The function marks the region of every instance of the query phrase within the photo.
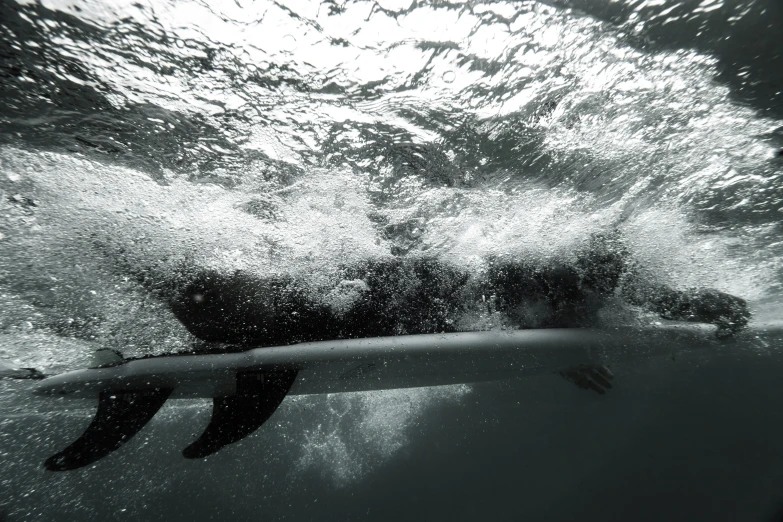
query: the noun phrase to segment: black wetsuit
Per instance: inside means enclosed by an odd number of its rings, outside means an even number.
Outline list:
[[[331,293],[347,288],[347,303],[339,306],[291,275],[259,278],[243,272],[225,274],[213,271],[196,271],[170,301],[173,312],[189,331],[202,340],[246,346],[270,346],[317,340],[458,331],[470,327],[464,318],[483,314],[499,314],[505,322],[503,326],[516,328],[589,326],[596,323],[597,313],[610,297],[620,297],[631,304],[656,313],[664,318],[716,324],[720,335],[730,335],[746,326],[751,313],[743,299],[710,289],[679,291],[665,286],[648,283],[638,276],[627,250],[616,235],[594,237],[588,249],[577,254],[576,261],[570,264],[556,262],[535,265],[506,257],[489,258],[484,272],[475,274],[435,258],[398,258],[366,261],[342,268]]]

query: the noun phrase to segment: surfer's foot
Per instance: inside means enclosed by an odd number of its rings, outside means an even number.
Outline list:
[[[602,395],[605,394],[606,390],[612,388],[610,381],[614,377],[611,371],[605,366],[583,364],[572,368],[558,372],[560,376],[575,384],[581,389],[592,390]]]
[[[40,380],[46,378],[46,375],[34,368],[20,368],[16,369],[0,369],[0,379],[30,380]]]

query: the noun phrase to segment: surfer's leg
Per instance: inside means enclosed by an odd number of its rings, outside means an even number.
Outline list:
[[[258,346],[282,345],[297,342],[326,339],[335,335],[335,323],[331,312],[327,306],[315,299],[301,283],[290,277],[276,276],[261,278],[242,272],[225,274],[209,270],[205,270],[195,274],[170,300],[170,306],[174,314],[192,334],[205,341]]]
[[[341,269],[341,279],[334,282],[334,288],[309,288],[305,282],[289,276],[275,276],[262,278],[241,272],[226,274],[206,270],[195,273],[170,300],[171,310],[192,334],[205,341],[260,346],[270,346],[317,340],[454,331],[464,303],[462,294],[469,276],[467,272],[449,264],[430,258],[369,260]]]
[[[0,380],[4,379],[25,380],[40,380],[46,378],[46,375],[34,368],[12,368],[0,363]]]

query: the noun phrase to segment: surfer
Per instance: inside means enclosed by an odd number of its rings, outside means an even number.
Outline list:
[[[599,311],[611,300],[620,300],[666,319],[714,324],[719,337],[728,337],[746,327],[751,314],[745,299],[712,289],[676,290],[645,278],[617,233],[594,236],[587,248],[577,253],[573,263],[554,262],[536,265],[506,256],[489,258],[483,271],[474,273],[434,258],[398,258],[366,261],[340,269],[340,276],[331,287],[317,289],[292,276],[256,277],[240,271],[228,275],[209,270],[195,271],[170,300],[171,310],[189,331],[203,341],[234,344],[240,346],[271,346],[331,339],[463,331],[471,329],[581,327],[597,324]]]
[[[644,280],[618,235],[595,236],[586,250],[576,253],[574,263],[531,264],[518,259],[495,257],[486,260],[485,270],[475,273],[434,258],[399,258],[365,261],[340,269],[332,284],[316,287],[292,276],[255,277],[239,271],[228,275],[206,270],[194,271],[170,300],[172,311],[192,334],[204,341],[218,343],[222,352],[254,346],[272,346],[308,341],[447,332],[478,328],[483,320],[499,319],[504,327],[527,328],[586,326],[596,319],[599,310],[609,299],[623,297],[629,302],[667,318],[716,324],[720,336],[730,335],[746,326],[751,313],[743,299],[711,289],[680,291]],[[221,385],[208,387],[214,403],[211,421],[200,437],[182,451],[186,458],[203,458],[246,437],[266,422],[288,394],[300,371],[308,369],[289,360],[282,364],[268,361],[249,368],[243,355],[229,367],[236,373],[233,392],[227,395]],[[139,389],[128,389],[128,372],[121,372],[120,389],[101,388],[95,419],[77,440],[45,461],[47,470],[64,471],[84,467],[112,453],[143,428],[174,392],[176,379],[152,386],[147,376]],[[583,389],[603,394],[611,386],[612,372],[590,362],[556,370],[559,375]],[[366,367],[366,361],[347,370],[342,366],[334,378],[354,377]],[[112,366],[126,362],[117,354],[116,363],[106,358],[98,367],[110,374]],[[210,364],[211,372],[198,371],[212,379],[223,373]],[[583,343],[582,332],[576,336],[576,343]]]

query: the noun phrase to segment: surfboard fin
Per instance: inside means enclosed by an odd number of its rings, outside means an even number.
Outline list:
[[[212,418],[206,429],[198,439],[183,450],[183,456],[188,459],[203,458],[216,452],[227,445],[238,441],[251,434],[270,418],[279,406],[290,389],[298,372],[293,369],[276,369],[272,370],[256,370],[237,373],[237,393],[231,396],[214,398]]]
[[[80,468],[95,462],[115,451],[142,429],[152,418],[166,401],[173,389],[155,389],[153,390],[112,392],[106,391],[100,392],[98,408],[95,417],[84,433],[68,447],[46,460],[44,466],[51,471],[66,471]]]
[[[120,352],[116,350],[108,348],[102,348],[93,352],[91,363],[89,368],[94,369],[111,367],[120,365],[126,362],[124,358]]]

